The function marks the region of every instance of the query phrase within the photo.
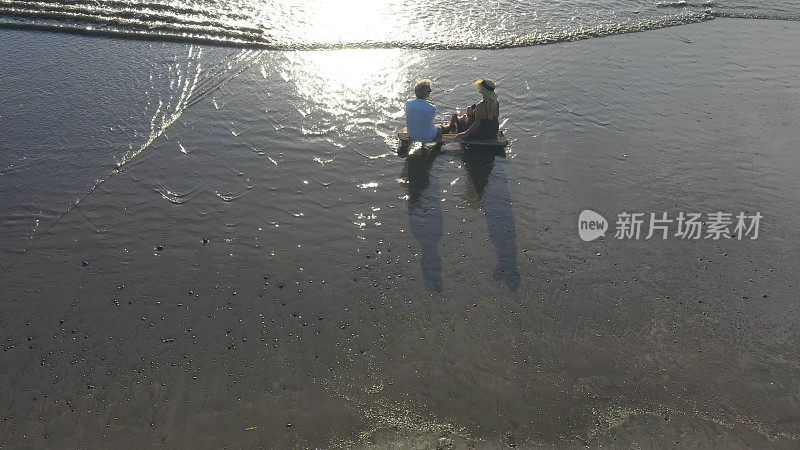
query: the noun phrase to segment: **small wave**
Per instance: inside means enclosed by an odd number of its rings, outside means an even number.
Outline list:
[[[746,19],[763,20],[773,20],[796,21],[800,21],[800,15],[790,15],[779,13],[744,12],[728,11],[716,12],[715,17],[726,18]]]
[[[666,1],[658,2],[656,3],[656,7],[664,8],[667,7],[677,7],[679,8],[689,6],[688,2],[684,0],[681,0],[677,1]]]
[[[249,191],[252,187],[247,187],[245,190],[237,194],[231,193],[229,193],[223,194],[218,191],[215,191],[215,195],[222,200],[226,202],[230,202],[235,200],[245,193],[245,192]]]
[[[658,8],[709,8],[717,6],[715,0],[707,0],[703,2],[694,3],[684,0],[675,0],[671,1],[661,1],[654,4]]]
[[[332,158],[325,158],[325,159],[317,157],[314,157],[313,160],[323,166],[334,161],[336,159]]]
[[[520,0],[510,0],[488,11],[469,9],[465,1],[455,0],[452,10],[444,7],[443,16],[435,18],[419,17],[418,13],[431,9],[431,5],[411,1],[399,6],[381,5],[386,26],[370,28],[366,31],[349,27],[338,36],[339,27],[329,29],[334,18],[319,18],[321,5],[308,2],[289,7],[277,1],[221,0],[210,2],[151,0],[0,0],[0,27],[33,29],[128,38],[202,43],[288,51],[360,48],[459,49],[497,49],[534,46],[645,31],[706,21],[717,17],[783,20],[800,20],[800,9],[790,4],[755,6],[737,1],[726,1],[722,7],[713,0],[663,0],[652,3],[633,2],[629,3],[578,2],[574,10],[566,14],[560,2],[537,2],[535,6]],[[480,30],[480,33],[462,33],[464,29]],[[316,26],[321,19],[328,28]],[[444,5],[442,1],[432,0],[434,5]]]
[[[182,204],[187,202],[193,199],[198,193],[198,188],[195,188],[183,193],[174,192],[161,186],[155,188],[158,193],[166,200],[174,204]]]
[[[705,12],[713,17],[724,18],[754,19],[757,20],[777,20],[800,21],[800,14],[793,14],[786,12],[753,11],[746,7],[729,7],[726,9],[719,9],[717,3],[713,0],[708,0],[704,2],[694,3],[684,0],[675,0],[671,1],[661,1],[654,4],[658,8],[706,8]],[[745,9],[743,11],[736,9]]]
[[[687,10],[672,16],[639,19],[593,25],[571,25],[561,30],[549,27],[539,31],[525,31],[522,27],[515,31],[492,34],[487,37],[469,37],[454,41],[445,33],[439,36],[428,33],[424,36],[405,39],[391,39],[397,35],[416,36],[412,33],[388,33],[385,39],[356,40],[336,42],[318,41],[306,37],[280,38],[273,36],[275,31],[264,25],[260,27],[228,15],[213,17],[201,14],[191,17],[183,10],[158,9],[124,6],[108,8],[109,2],[103,2],[104,8],[85,4],[0,0],[0,27],[13,28],[30,28],[64,32],[143,39],[181,41],[251,47],[275,50],[323,50],[359,48],[460,49],[496,49],[533,46],[643,31],[710,20],[714,15],[704,11]]]

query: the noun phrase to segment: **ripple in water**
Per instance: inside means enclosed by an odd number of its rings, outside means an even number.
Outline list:
[[[720,1],[689,1],[601,0],[535,1],[511,0],[480,5],[468,0],[395,1],[341,0],[335,2],[259,0],[176,1],[172,0],[133,1],[129,0],[74,0],[67,2],[52,0],[34,1],[0,0],[0,26],[45,28],[76,32],[251,45],[287,50],[335,48],[496,48],[526,46],[646,30],[707,20],[717,16],[787,19],[800,17],[800,6],[787,0],[756,6],[742,0]]]

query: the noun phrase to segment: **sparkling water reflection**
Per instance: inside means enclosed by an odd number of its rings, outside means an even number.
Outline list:
[[[394,103],[403,92],[407,89],[404,70],[413,62],[419,60],[419,56],[409,55],[407,51],[397,49],[371,50],[348,49],[344,50],[322,52],[314,51],[286,53],[286,62],[281,69],[281,78],[294,84],[299,95],[327,113],[336,116],[350,116],[362,107],[385,109],[387,104]]]
[[[413,67],[424,60],[424,56],[418,52],[398,49],[345,49],[347,50],[287,52],[281,56],[282,62],[278,70],[281,78],[292,85],[297,94],[295,106],[305,121],[300,126],[302,134],[323,136],[326,140],[340,147],[347,145],[359,148],[359,143],[349,139],[368,129],[375,136],[389,144],[396,140],[397,124],[402,121],[403,101],[407,95],[414,80],[410,74]]]
[[[36,2],[5,2],[0,5],[0,24],[42,27],[77,32],[249,44],[287,50],[345,47],[488,48],[532,45],[638,31],[711,19],[720,15],[796,18],[799,10],[788,0],[754,7],[743,0],[708,2],[656,2],[644,0],[512,0],[479,4],[469,0],[390,0],[383,2],[360,0],[317,1],[299,0],[288,2],[273,0],[209,0],[191,1],[153,0],[145,2],[129,0],[98,0],[90,2],[65,2],[57,0],[44,0]]]

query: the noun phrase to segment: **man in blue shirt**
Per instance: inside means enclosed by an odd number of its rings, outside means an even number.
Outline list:
[[[428,99],[432,90],[430,80],[422,80],[415,85],[415,94],[417,98],[406,102],[406,125],[408,134],[411,139],[421,142],[434,142],[441,141],[442,135],[451,131],[456,131],[457,113],[451,117],[451,122],[447,125],[434,125],[435,113],[435,106]]]

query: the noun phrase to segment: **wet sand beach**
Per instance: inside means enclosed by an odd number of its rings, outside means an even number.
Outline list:
[[[351,49],[332,51],[274,51],[0,29],[0,191],[0,445],[10,448],[97,448],[560,447],[628,447],[795,448],[800,441],[799,242],[800,21],[717,19],[708,22],[559,44],[497,50]],[[404,105],[419,78],[434,79],[433,100],[441,116],[479,100],[471,80],[488,75],[498,80],[503,128],[511,143],[503,156],[445,146],[438,152],[414,146],[406,159],[396,155]],[[614,222],[619,212],[762,213],[759,239],[615,239],[613,231],[590,243],[578,238],[578,214],[588,208]]]

